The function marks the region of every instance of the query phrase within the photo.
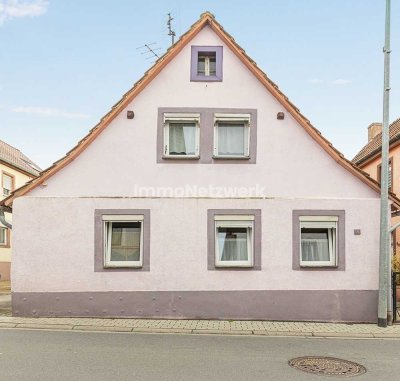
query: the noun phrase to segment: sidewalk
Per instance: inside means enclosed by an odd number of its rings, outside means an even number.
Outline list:
[[[11,316],[11,305],[10,286],[10,282],[8,281],[0,281],[0,316]]]
[[[353,324],[298,322],[243,321],[187,320],[163,320],[141,319],[114,319],[82,318],[28,318],[0,316],[0,328],[13,328],[82,331],[138,332],[155,333],[205,334],[238,335],[288,336],[311,337],[364,338],[387,338],[400,339],[400,325],[396,325],[382,329],[373,324]]]

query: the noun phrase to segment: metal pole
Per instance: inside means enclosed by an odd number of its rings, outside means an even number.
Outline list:
[[[390,287],[389,282],[389,250],[390,246],[389,241],[389,214],[388,191],[388,179],[389,165],[388,161],[389,147],[389,101],[390,83],[389,79],[390,69],[390,16],[391,0],[386,0],[385,38],[384,55],[384,83],[383,106],[382,148],[381,179],[381,204],[380,227],[380,245],[379,268],[379,289],[378,312],[378,326],[382,327],[386,327],[388,323],[388,299],[389,295],[388,291]]]

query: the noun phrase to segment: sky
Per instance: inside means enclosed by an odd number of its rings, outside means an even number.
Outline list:
[[[151,43],[157,54],[163,54],[170,44],[166,23],[168,11],[174,16],[173,27],[178,37],[182,34],[208,9],[224,27],[323,135],[350,160],[367,142],[367,128],[370,123],[382,121],[383,64],[385,0],[221,0],[207,1],[171,0],[167,1],[155,0],[141,1],[129,0],[0,0],[0,139],[18,148],[40,166],[46,168],[64,155],[78,142],[143,74],[155,61],[139,47]],[[391,105],[390,121],[400,118],[400,1],[392,1]]]

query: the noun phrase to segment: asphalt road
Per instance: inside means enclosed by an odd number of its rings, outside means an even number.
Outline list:
[[[303,338],[243,337],[237,336],[150,334],[37,331],[17,329],[0,329],[0,381],[17,380],[62,380],[94,380],[98,381],[109,380],[117,381],[122,380],[169,380],[173,381],[184,380],[233,380],[294,381],[326,379],[335,380],[339,378],[305,374],[288,366],[287,361],[293,357],[309,355],[321,355],[337,357],[361,363],[367,368],[367,374],[351,378],[358,381],[370,380],[377,381],[400,381],[400,340],[358,340]]]

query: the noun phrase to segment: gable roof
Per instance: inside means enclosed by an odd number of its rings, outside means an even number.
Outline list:
[[[71,150],[63,157],[46,170],[42,172],[40,176],[13,192],[11,196],[3,200],[0,205],[10,207],[14,199],[26,194],[44,182],[71,162],[91,144],[96,138],[133,99],[160,73],[163,68],[177,56],[182,50],[204,27],[209,26],[225,44],[242,62],[260,82],[292,116],[305,130],[336,162],[374,190],[380,193],[380,184],[346,158],[320,133],[300,111],[279,89],[277,85],[272,81],[268,77],[234,40],[215,19],[214,15],[206,11],[175,44],[171,46],[163,56],[159,58],[151,68],[134,85],[112,108],[88,134]],[[400,200],[391,193],[390,198],[396,206],[400,209]]]
[[[382,133],[379,133],[364,146],[357,154],[352,160],[352,162],[359,166],[364,163],[368,160],[380,155],[382,147]],[[400,118],[399,118],[389,125],[389,146],[400,140]]]
[[[4,164],[14,168],[26,174],[31,177],[37,177],[40,173],[41,169],[18,149],[8,144],[1,140],[0,141],[0,162],[3,162]]]

